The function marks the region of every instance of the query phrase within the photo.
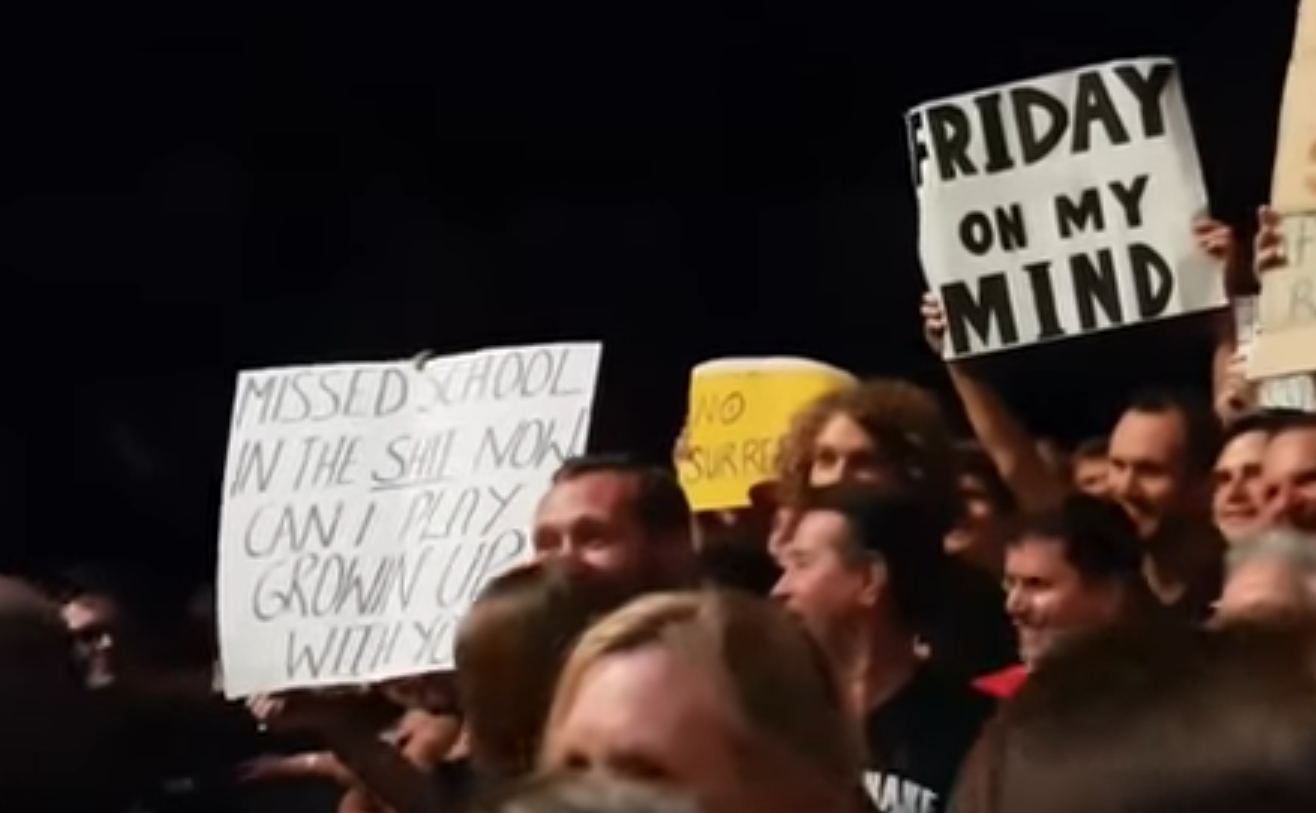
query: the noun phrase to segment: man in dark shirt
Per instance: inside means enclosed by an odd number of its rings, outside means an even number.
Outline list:
[[[1212,520],[1211,497],[1215,475],[1214,468],[1223,438],[1219,421],[1209,403],[1186,393],[1170,391],[1147,391],[1134,396],[1117,422],[1110,439],[1107,473],[1108,494],[1130,515],[1144,544],[1143,572],[1152,591],[1162,604],[1187,621],[1198,623],[1208,619],[1222,587],[1225,542]]]
[[[1143,578],[1143,546],[1132,519],[1118,506],[1087,494],[1074,494],[1052,509],[1024,518],[1007,544],[1005,583],[1007,612],[1018,629],[1020,664],[984,677],[975,685],[995,697],[1008,698],[1022,685],[1028,672],[1070,640],[1116,624],[1143,626],[1183,623],[1174,612],[1158,603]]]
[[[810,493],[783,541],[781,556],[783,574],[773,593],[801,618],[833,659],[857,717],[863,720],[869,754],[865,785],[878,813],[941,813],[960,765],[995,706],[990,698],[943,676],[918,655],[917,631],[934,610],[937,591],[927,586],[940,584],[944,563],[940,543],[940,523],[927,515],[919,502],[901,493],[883,493],[859,486],[835,486]]]

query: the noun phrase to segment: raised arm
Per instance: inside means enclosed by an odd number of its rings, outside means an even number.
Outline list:
[[[953,387],[963,407],[975,436],[1024,511],[1038,510],[1052,505],[1064,496],[1069,486],[1060,480],[1040,452],[1036,439],[989,384],[971,371],[965,363],[951,360],[946,366]],[[945,316],[939,301],[930,294],[925,297],[922,308],[926,340],[935,353],[942,355],[946,328]]]

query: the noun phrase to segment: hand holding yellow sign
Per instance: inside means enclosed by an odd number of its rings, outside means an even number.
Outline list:
[[[773,477],[781,441],[796,411],[821,395],[856,383],[854,377],[835,367],[801,358],[742,358],[711,361],[697,366],[692,372],[685,449],[679,463],[681,481],[696,511],[738,508],[748,504],[749,488]]]

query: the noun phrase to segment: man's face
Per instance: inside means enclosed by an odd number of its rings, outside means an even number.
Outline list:
[[[1142,537],[1149,537],[1164,521],[1189,510],[1194,484],[1189,481],[1187,466],[1187,438],[1182,418],[1177,412],[1151,413],[1128,410],[1120,419],[1111,438],[1108,465],[1109,496],[1115,498],[1134,520]]]
[[[687,574],[676,571],[693,566],[693,545],[690,536],[667,539],[643,527],[637,520],[635,506],[638,490],[637,478],[626,473],[596,472],[581,475],[553,485],[540,503],[534,521],[534,547],[537,555],[554,557],[597,573],[618,589],[633,595],[651,589],[666,589],[680,586],[677,582]]]
[[[1100,497],[1106,496],[1108,489],[1108,463],[1107,458],[1103,456],[1091,455],[1075,459],[1073,471],[1073,484],[1076,489],[1084,493]]]
[[[1005,571],[1006,609],[1018,632],[1021,659],[1031,666],[1054,648],[1056,644],[1075,634],[1094,630],[1114,621],[1118,612],[1120,590],[1112,586],[1086,583],[1065,557],[1063,543],[1059,540],[1036,537],[1018,541],[1007,549]]]
[[[815,487],[822,487],[845,482],[857,482],[883,485],[896,482],[898,476],[863,427],[847,415],[838,412],[825,423],[814,440],[814,447],[808,485]]]
[[[872,568],[847,562],[841,553],[851,544],[849,525],[840,514],[829,511],[808,511],[797,519],[784,541],[779,559],[782,574],[772,592],[773,597],[781,601],[802,620],[818,640],[827,642],[853,618],[875,602]]]
[[[1308,532],[1316,532],[1316,429],[1299,429],[1283,432],[1271,439],[1266,447],[1262,467],[1262,475],[1265,491],[1265,518],[1270,524],[1284,525]]]
[[[1232,541],[1262,525],[1265,496],[1265,490],[1262,470],[1268,437],[1263,431],[1243,433],[1232,439],[1221,452],[1214,469],[1213,512],[1215,523],[1227,539]]]

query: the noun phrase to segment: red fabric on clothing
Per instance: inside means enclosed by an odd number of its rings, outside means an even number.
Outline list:
[[[973,684],[975,688],[984,693],[1000,699],[1006,699],[1013,695],[1025,682],[1027,675],[1026,667],[1022,665],[1017,665],[977,679]]]

